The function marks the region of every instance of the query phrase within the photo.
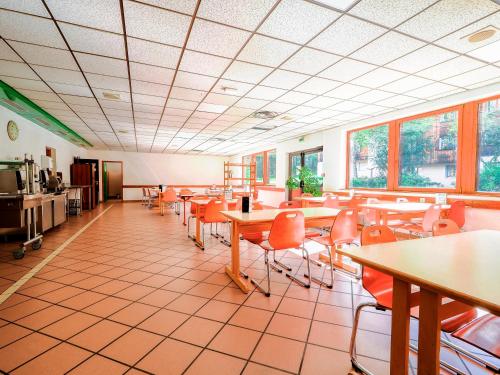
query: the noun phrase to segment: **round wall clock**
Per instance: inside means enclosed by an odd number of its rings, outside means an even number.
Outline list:
[[[19,130],[17,125],[14,121],[10,120],[7,125],[7,132],[9,137],[11,141],[16,141],[19,135]]]

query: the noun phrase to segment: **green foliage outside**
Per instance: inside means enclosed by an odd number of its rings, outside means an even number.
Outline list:
[[[487,192],[500,192],[500,100],[495,100],[481,104],[480,113],[480,127],[479,152],[480,156],[479,161],[479,176],[477,190]]]
[[[306,166],[302,167],[298,167],[298,174],[294,176],[290,176],[286,183],[287,188],[292,190],[300,187],[300,182],[303,181],[303,193],[309,193],[315,196],[321,196],[321,189],[323,182],[321,176],[317,176],[311,169]]]

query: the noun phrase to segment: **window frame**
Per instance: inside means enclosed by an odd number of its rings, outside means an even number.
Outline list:
[[[500,99],[500,94],[476,100],[427,112],[383,122],[363,127],[348,130],[346,140],[346,169],[345,189],[351,189],[375,191],[402,192],[419,192],[430,193],[441,192],[448,193],[500,197],[500,192],[483,192],[477,190],[478,181],[479,123],[479,105],[485,102]],[[402,123],[416,119],[453,111],[458,111],[458,120],[456,166],[456,188],[443,188],[403,187],[399,186],[399,150],[400,128]],[[358,131],[384,125],[389,125],[388,160],[387,188],[350,188],[350,150],[351,134]]]
[[[260,182],[256,180],[256,185],[259,186],[274,186],[277,184],[270,184],[269,181],[268,158],[268,153],[272,152],[276,153],[276,149],[269,149],[271,150],[267,150],[247,155],[242,156],[242,164],[246,164],[245,163],[244,159],[250,157],[251,161],[251,163],[256,163],[256,157],[261,155],[263,158],[263,180],[264,181]],[[242,167],[242,175],[244,176],[245,171],[244,168],[246,167]]]

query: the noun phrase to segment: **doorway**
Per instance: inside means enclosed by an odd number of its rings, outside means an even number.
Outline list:
[[[102,180],[103,178],[103,195],[104,201],[111,200],[123,200],[123,161],[103,161]]]
[[[306,167],[316,176],[320,179],[321,185],[323,184],[323,178],[324,174],[323,165],[323,147],[319,147],[317,148],[309,149],[291,153],[289,155],[289,176],[294,177],[298,177],[301,168]],[[299,194],[303,192],[303,180],[300,183],[300,191],[297,193]],[[289,197],[293,197],[293,192],[289,190]]]

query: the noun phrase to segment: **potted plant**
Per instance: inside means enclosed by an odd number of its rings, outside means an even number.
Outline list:
[[[322,178],[314,174],[312,170],[307,167],[301,167],[297,176],[290,176],[287,181],[286,185],[291,192],[291,197],[292,199],[297,196],[300,196],[301,192],[305,193],[309,193],[315,196],[321,196]]]

